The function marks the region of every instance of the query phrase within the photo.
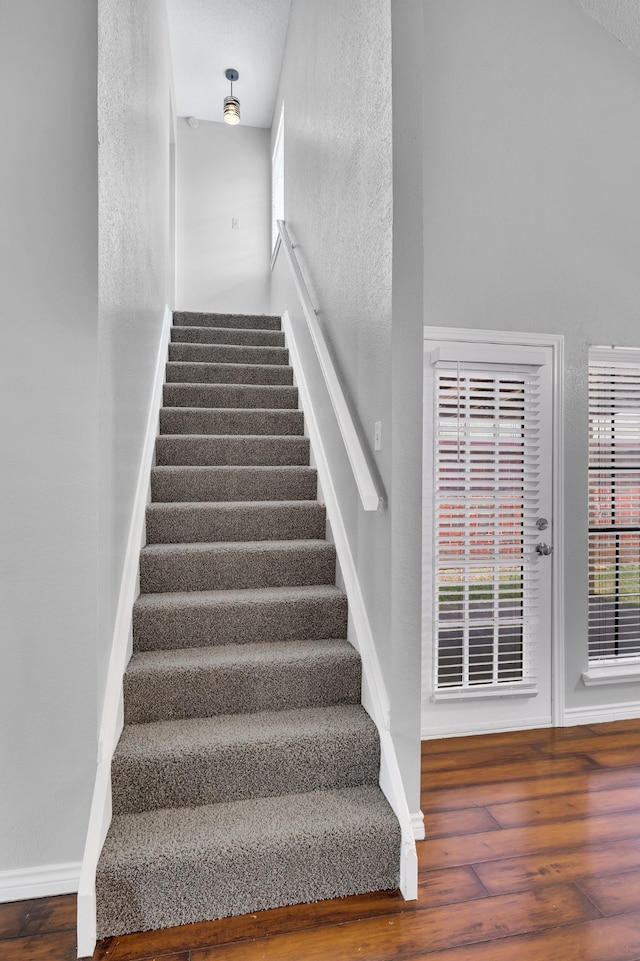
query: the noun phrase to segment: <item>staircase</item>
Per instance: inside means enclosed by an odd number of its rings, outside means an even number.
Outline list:
[[[98,938],[253,912],[266,908],[398,887],[400,855],[400,828],[378,786],[379,742],[376,728],[360,703],[360,658],[346,639],[347,601],[335,584],[335,551],[325,539],[325,508],[316,501],[316,474],[309,464],[309,449],[278,317],[175,313],[147,518],[147,543],[140,555],[140,593],[133,610],[134,652],[124,679],[125,726],[112,762],[113,817],[97,871]]]

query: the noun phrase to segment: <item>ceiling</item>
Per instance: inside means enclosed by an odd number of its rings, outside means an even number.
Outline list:
[[[223,73],[230,67],[239,70],[240,78],[234,86],[234,92],[240,100],[243,125],[267,128],[271,126],[292,0],[167,0],[177,115],[221,122],[223,100],[231,90]],[[640,57],[640,0],[576,0],[586,13]]]
[[[291,0],[167,0],[177,115],[221,122],[223,99],[230,93],[230,86],[224,75],[227,68],[235,68],[240,75],[233,92],[240,100],[242,125],[270,128],[281,67],[291,4]]]

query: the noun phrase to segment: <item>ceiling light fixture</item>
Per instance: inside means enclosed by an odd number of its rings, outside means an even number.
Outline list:
[[[239,74],[237,70],[230,68],[225,71],[225,78],[230,81],[231,87],[231,91],[230,96],[225,97],[223,114],[224,122],[231,125],[237,125],[240,121],[240,101],[233,94],[233,83],[239,79]]]

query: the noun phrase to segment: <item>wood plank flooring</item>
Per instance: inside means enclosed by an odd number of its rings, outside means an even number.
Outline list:
[[[428,840],[419,844],[420,898],[407,904],[396,891],[263,912],[248,916],[111,939],[99,943],[93,961],[392,961],[423,959],[430,961],[640,961],[640,720],[554,730],[543,730],[425,742],[422,750],[423,806]],[[0,961],[72,961],[75,957],[75,896],[0,904]]]

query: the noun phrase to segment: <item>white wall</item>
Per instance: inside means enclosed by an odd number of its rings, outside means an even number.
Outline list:
[[[277,125],[283,100],[285,107],[285,218],[317,306],[319,323],[322,327],[373,464],[381,478],[389,503],[384,512],[366,513],[362,510],[341,440],[304,331],[300,308],[283,255],[279,256],[272,277],[272,307],[275,313],[288,308],[303,344],[303,352],[313,373],[312,388],[348,528],[348,535],[374,634],[374,639],[392,701],[392,726],[411,810],[419,809],[419,694],[406,685],[404,654],[396,648],[395,622],[392,618],[392,595],[399,572],[392,569],[392,530],[396,505],[392,482],[395,437],[392,431],[391,406],[392,299],[391,5],[388,0],[293,0],[279,92],[274,113]],[[382,451],[373,454],[374,422],[382,421]],[[402,639],[415,653],[419,676],[419,632]]]
[[[97,446],[98,278],[96,60],[97,0],[0,0],[0,114],[3,120],[0,187],[0,322],[3,334],[0,367],[2,426],[2,465],[0,489],[0,889],[18,881],[23,869],[75,864],[81,859],[91,791],[96,746],[96,647],[98,452]]]
[[[420,51],[410,37],[393,56],[410,59],[423,74],[419,89],[396,107],[416,116],[424,98],[423,184],[416,183],[415,173],[395,182],[405,205],[424,191],[424,324],[563,333],[566,339],[566,436],[565,597],[566,705],[572,715],[602,705],[638,701],[634,684],[585,689],[580,677],[587,664],[587,396],[586,364],[588,344],[638,345],[640,292],[640,130],[637,119],[640,102],[640,61],[592,20],[571,0],[485,0],[470,5],[423,0],[424,34]],[[406,372],[417,401],[406,429],[418,445],[421,427],[419,371],[415,363]],[[396,155],[416,148],[410,129],[397,132]],[[418,490],[413,490],[411,510],[419,516]],[[419,565],[419,546],[414,544],[414,563]],[[423,281],[416,272],[413,288]]]
[[[270,218],[271,214],[270,132],[262,128],[201,121],[197,129],[190,128],[186,118],[179,118],[177,129],[178,180],[177,187],[177,280],[176,307],[181,310],[264,313],[269,311]],[[238,229],[232,229],[232,218],[238,219]]]
[[[149,406],[158,345],[165,304],[170,303],[172,287],[170,227],[170,103],[171,71],[165,6],[155,0],[100,0],[98,93],[99,159],[99,407],[100,452],[99,457],[99,539],[100,577],[97,711],[101,711],[106,673]]]

